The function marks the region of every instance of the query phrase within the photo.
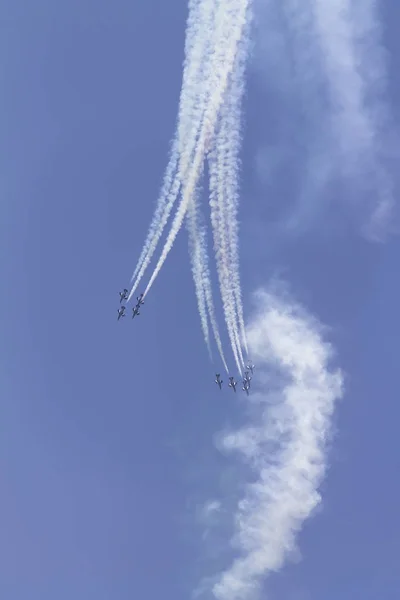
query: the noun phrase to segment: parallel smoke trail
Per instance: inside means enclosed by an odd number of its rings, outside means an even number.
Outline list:
[[[163,265],[166,258],[172,248],[175,239],[181,227],[191,198],[201,174],[207,142],[210,135],[214,134],[216,122],[228,83],[229,76],[234,64],[238,45],[245,29],[247,18],[247,3],[239,2],[235,3],[236,10],[232,10],[232,3],[226,6],[222,4],[225,14],[225,20],[222,29],[222,34],[212,75],[212,86],[213,94],[203,120],[200,137],[197,145],[192,167],[188,175],[188,180],[183,185],[183,196],[162,253],[146,289],[144,295],[146,296]],[[232,22],[227,22],[226,14],[232,16]],[[228,43],[228,48],[223,47],[225,39]]]
[[[189,204],[187,219],[188,220],[189,242],[192,248],[191,253],[192,266],[200,315],[202,324],[203,331],[210,355],[208,324],[207,319],[207,310],[208,312],[211,326],[219,353],[225,369],[228,373],[228,369],[224,355],[219,331],[215,315],[214,305],[212,296],[211,279],[208,263],[208,259],[206,233],[203,223],[199,223],[201,215],[197,196],[196,194],[195,201]]]
[[[232,211],[227,215],[225,211],[225,186],[229,185],[223,166],[225,147],[229,145],[229,131],[224,130],[225,136],[221,141],[217,128],[211,151],[208,156],[210,179],[210,199],[211,219],[214,241],[214,247],[217,265],[217,269],[224,312],[230,342],[238,370],[241,374],[244,363],[235,315],[235,299],[231,289],[232,266],[230,259],[230,251],[228,235],[228,224],[227,217]],[[232,73],[238,66],[236,56],[228,78],[227,87],[224,95],[220,113],[220,121],[227,112],[224,108],[233,92],[239,93],[239,104],[240,102],[240,90],[232,89],[231,81]],[[236,112],[236,117],[241,117]],[[240,46],[240,38],[237,45]],[[240,47],[236,51],[240,53]],[[246,6],[245,11],[246,16],[247,10]],[[247,24],[247,18],[244,23]]]
[[[222,361],[225,369],[228,374],[229,371],[223,351],[219,330],[217,323],[212,295],[211,278],[209,272],[205,281],[205,297],[211,325],[213,332],[215,341]]]
[[[214,236],[214,242],[221,292],[230,341],[243,368],[244,362],[239,334],[240,322],[238,316],[240,309],[237,305],[235,295],[236,272],[239,268],[238,261],[234,262],[233,246],[239,242],[231,236],[235,231],[229,221],[237,219],[237,196],[236,192],[237,184],[237,171],[236,166],[238,150],[240,115],[241,88],[234,85],[237,78],[236,69],[231,76],[231,80],[221,112],[220,125],[216,133],[215,148],[209,157],[210,183],[210,205]]]
[[[155,248],[163,230],[157,237],[162,222],[164,227],[175,202],[179,188],[176,184],[176,176],[178,161],[177,143],[174,141],[171,152],[171,157],[164,176],[164,180],[153,218],[150,225],[142,251],[130,281],[136,280],[129,295],[128,300],[132,297],[141,278],[139,275],[141,268],[149,254],[156,238]],[[166,217],[165,216],[167,209],[169,197],[172,198],[170,209]],[[174,190],[171,195],[171,187]],[[150,255],[148,262],[152,259]]]
[[[205,159],[210,150],[215,157],[221,155],[223,161],[218,184],[220,188],[230,190],[219,195],[220,206],[217,211],[212,211],[212,222],[222,298],[227,329],[236,364],[241,374],[244,365],[242,345],[246,348],[238,267],[237,228],[235,222],[229,223],[227,219],[236,218],[236,194],[237,178],[234,162],[237,158],[240,117],[240,97],[243,91],[237,79],[243,76],[242,59],[238,59],[238,53],[243,54],[241,43],[243,36],[248,34],[248,7],[251,0],[189,0],[183,76],[176,130],[162,188],[144,246],[132,278],[133,283],[128,299],[132,298],[152,259],[179,195],[180,200],[160,257],[144,292],[146,297],[172,247],[186,216],[191,250],[192,270],[204,338],[210,352],[210,339],[207,312],[222,361],[227,370],[215,314],[208,261],[206,235],[204,228],[199,227],[197,222],[196,193],[203,172]],[[215,138],[218,119],[227,122],[220,130],[224,136]],[[232,93],[240,95],[223,108],[227,95]],[[234,147],[230,154],[228,149],[231,134]],[[215,177],[210,173],[212,181],[211,187],[216,188]],[[226,201],[233,202],[234,206],[223,206]],[[226,181],[231,175],[235,177],[233,182]],[[231,75],[234,68],[238,72]]]
[[[245,62],[247,55],[246,35],[241,43],[242,47],[238,53],[236,65],[231,75],[231,82],[225,103],[222,109],[220,127],[215,145],[224,152],[223,164],[218,166],[220,179],[223,184],[223,192],[225,196],[225,201],[223,205],[224,215],[224,222],[227,228],[227,239],[229,248],[230,276],[230,284],[235,316],[235,336],[240,331],[240,340],[248,354],[243,312],[243,308],[239,270],[239,252],[238,217],[238,179],[241,118],[241,106],[244,89]]]
[[[163,186],[157,204],[156,211],[153,217],[143,249],[132,277],[133,284],[127,301],[132,298],[147,268],[150,263],[169,218],[177,198],[181,184],[181,179],[185,176],[190,157],[195,147],[197,134],[196,123],[201,123],[201,117],[205,109],[206,97],[201,104],[199,90],[204,90],[202,73],[204,69],[204,56],[209,43],[207,36],[212,24],[214,1],[210,0],[203,2],[199,0],[192,0],[189,4],[189,11],[185,49],[185,60],[177,130],[177,134],[172,144],[171,157],[165,173]],[[189,81],[189,86],[184,84]]]
[[[209,354],[210,358],[212,357],[209,333],[206,301],[203,283],[203,265],[204,259],[202,255],[201,239],[199,229],[197,210],[197,196],[195,193],[192,200],[189,204],[187,216],[187,224],[189,239],[189,251],[191,260],[193,277],[202,330]]]
[[[195,149],[196,141],[199,133],[203,115],[206,108],[207,98],[211,91],[208,84],[210,64],[209,55],[212,50],[215,19],[215,0],[194,0],[189,3],[189,14],[187,25],[183,79],[180,101],[177,135],[180,155],[180,165],[181,177],[185,174]]]
[[[182,89],[177,136],[179,142],[180,156],[180,162],[179,167],[182,181],[192,160],[195,149],[195,143],[188,146],[187,139],[196,141],[207,104],[208,98],[211,94],[210,81],[210,70],[212,63],[208,58],[215,42],[214,38],[215,10],[216,6],[214,0],[206,2],[190,2],[189,7],[188,32],[185,53],[186,57],[183,81],[190,82],[189,90],[185,84]],[[216,319],[212,294],[211,280],[208,263],[206,235],[203,225],[199,226],[200,211],[197,193],[189,206],[187,220],[190,254],[194,282],[199,312],[204,337],[211,359],[211,353],[207,313],[208,312],[216,344],[224,367],[228,372]],[[195,56],[189,56],[188,48],[195,46]],[[200,40],[196,43],[200,31]]]
[[[230,275],[229,268],[229,264],[224,260],[223,251],[226,244],[224,241],[226,237],[225,221],[221,212],[221,203],[218,201],[220,196],[218,188],[217,169],[218,161],[213,150],[208,157],[210,180],[209,184],[210,192],[210,197],[209,201],[211,212],[211,221],[213,234],[216,263],[222,301],[225,319],[229,338],[232,350],[239,373],[242,373],[242,361],[239,352],[237,341],[233,324],[234,320],[234,314],[232,311],[232,304],[229,297],[229,279]]]
[[[177,198],[181,184],[178,175],[176,174],[171,184],[166,180],[164,188],[170,185],[170,191],[166,197],[160,196],[159,203],[150,228],[141,257],[142,263],[140,269],[136,268],[135,272],[137,271],[136,277],[128,297],[128,301],[132,298],[153,256],[173,208]],[[168,167],[167,171],[168,176],[172,169]],[[170,159],[175,161],[175,155]],[[173,143],[175,148],[176,142]]]

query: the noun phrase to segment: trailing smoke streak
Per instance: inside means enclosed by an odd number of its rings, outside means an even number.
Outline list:
[[[212,35],[214,30],[215,16],[215,0],[194,0],[189,3],[189,16],[187,22],[187,29],[185,49],[185,56],[177,131],[180,159],[180,165],[181,177],[185,174],[195,149],[196,140],[198,135],[207,101],[207,96],[211,93],[208,84],[210,66],[209,55],[212,50]]]
[[[212,70],[212,82],[211,87],[213,94],[210,99],[210,104],[205,114],[192,166],[187,181],[182,185],[183,189],[182,199],[172,224],[170,232],[159,260],[154,270],[144,294],[146,296],[161,269],[163,264],[171,249],[183,222],[187,210],[188,204],[198,182],[202,170],[206,148],[206,143],[215,130],[216,121],[221,107],[228,84],[229,76],[233,68],[238,46],[247,22],[247,5],[239,1],[236,4],[236,11],[232,10],[232,3],[223,7],[226,12],[232,16],[232,22],[225,23],[221,30],[228,29],[222,37],[216,53],[215,64]],[[240,374],[241,372],[240,360],[236,360]],[[228,43],[228,48],[223,44],[224,40]],[[236,349],[233,342],[232,350]]]
[[[208,263],[206,232],[201,216],[200,208],[198,200],[198,195],[196,193],[194,201],[189,204],[187,217],[189,236],[189,244],[191,248],[191,253],[192,268],[199,310],[201,317],[203,331],[211,358],[211,351],[209,347],[209,334],[207,316],[207,310],[209,317],[211,326],[217,347],[226,372],[229,372],[224,355],[221,340],[215,315],[214,305],[212,296],[211,279]],[[205,319],[202,317],[205,313]]]
[[[181,155],[183,145],[189,146],[193,152],[197,136],[192,130],[192,141],[190,145],[189,128],[183,129],[181,124],[185,123],[190,125],[196,118],[195,110],[199,105],[197,96],[194,92],[190,101],[190,96],[182,85],[178,124],[178,133],[173,142],[170,160],[165,173],[163,186],[158,201],[155,213],[150,226],[146,240],[131,280],[134,281],[128,300],[132,297],[153,256],[168,220],[178,195],[181,181],[177,173],[179,164],[179,175],[184,176],[185,171],[182,167],[182,159]],[[207,41],[197,23],[200,17],[199,12],[202,8],[202,19],[205,24],[209,24],[212,13],[213,0],[203,3],[199,0],[192,0],[189,4],[189,14],[187,22],[187,31],[185,49],[185,61],[183,77],[183,82],[197,78],[199,87],[201,84],[201,74],[203,66],[204,56]]]
[[[232,199],[226,196],[226,188],[230,185],[227,177],[230,173],[224,169],[224,161],[230,142],[229,138],[230,134],[228,127],[234,123],[235,119],[240,119],[240,111],[236,110],[228,124],[224,128],[224,118],[227,114],[226,105],[234,110],[240,102],[242,91],[240,87],[233,88],[231,80],[236,81],[236,75],[235,70],[241,66],[241,61],[235,57],[235,62],[228,79],[228,83],[220,113],[220,124],[214,135],[212,150],[208,155],[210,178],[210,199],[211,219],[214,241],[214,247],[224,313],[230,341],[238,369],[241,375],[244,364],[235,311],[235,298],[232,288],[232,278],[236,266],[231,262],[230,251],[230,244],[233,240],[228,238],[229,224],[229,218],[234,217],[236,220],[236,215],[231,206],[226,207],[227,203]],[[241,54],[242,49],[239,39],[237,53]],[[234,189],[235,179],[230,189]],[[236,95],[232,101],[232,94]],[[221,130],[224,135],[220,135]]]
[[[191,260],[193,278],[195,286],[195,290],[203,334],[210,358],[212,358],[208,324],[207,308],[203,283],[203,273],[200,240],[200,233],[198,229],[197,217],[196,213],[197,209],[197,199],[195,194],[189,204],[186,221],[189,239],[189,252]]]
[[[170,191],[166,197],[160,196],[159,203],[156,213],[153,219],[154,227],[149,230],[148,236],[145,245],[146,252],[142,252],[143,257],[141,266],[138,270],[135,281],[128,296],[128,301],[132,298],[153,256],[173,208],[177,198],[181,183],[176,173]],[[166,188],[169,183],[167,180],[163,188]],[[166,172],[170,173],[169,167]],[[177,145],[175,141],[173,146]],[[175,161],[175,156],[172,157]]]
[[[228,133],[224,120],[225,104],[222,111],[220,126],[216,134],[215,151],[209,154],[210,190],[210,205],[214,236],[214,246],[216,255],[217,267],[225,315],[231,343],[235,345],[240,362],[243,368],[244,364],[235,311],[235,299],[233,291],[233,278],[235,266],[232,262],[230,254],[230,241],[228,236],[229,228],[229,219],[237,216],[232,214],[231,200],[226,192],[229,185],[227,175],[229,175],[225,166],[229,152],[228,148],[230,141],[225,138]],[[226,97],[232,97],[233,90],[230,86]]]
[[[211,95],[211,90],[209,86],[209,74],[212,69],[213,63],[209,60],[205,60],[205,64],[203,67],[203,72],[199,74],[202,76],[202,81],[199,82],[198,89],[202,91],[201,98],[199,103],[200,107],[204,107],[204,100]],[[240,360],[244,367],[244,363],[242,353],[234,317],[234,311],[230,310],[231,319],[231,323],[228,327],[229,335],[232,346],[236,344]],[[212,20],[207,23],[203,20],[202,27],[203,31],[212,30],[211,24],[217,20],[212,11],[209,11],[207,16]],[[211,314],[215,315],[212,299],[212,292],[210,278],[208,278],[208,295],[210,299],[209,304],[210,320],[213,321]],[[216,321],[214,316],[214,333],[217,344],[221,355],[222,347],[216,325]],[[211,48],[218,47],[219,40],[218,33],[216,33],[212,42]],[[207,251],[205,244],[204,249],[204,261],[207,265]],[[205,154],[209,149],[210,141],[206,139],[205,150]],[[215,2],[206,3],[207,8],[215,6]],[[202,323],[202,327],[204,332],[204,314],[201,315]],[[202,300],[198,296],[199,312]],[[196,290],[199,290],[199,282],[195,282]],[[188,162],[184,162],[184,169],[187,166]],[[237,363],[239,357],[234,356]],[[194,275],[198,270],[193,270]],[[226,363],[224,359],[223,360],[226,369]],[[192,157],[188,156],[188,160]],[[209,38],[207,43],[210,43]]]
[[[177,143],[175,140],[172,146],[171,155],[164,177],[164,181],[157,203],[156,209],[148,231],[142,251],[130,281],[136,280],[132,287],[128,300],[129,301],[133,295],[141,278],[141,269],[153,246],[155,237],[158,241],[161,236],[163,228],[167,222],[170,213],[177,196],[179,188],[171,195],[170,191],[176,181],[176,174],[179,156],[177,150]],[[172,197],[172,201],[168,215],[164,216],[166,212],[168,203],[170,196]],[[161,234],[157,235],[161,228]],[[164,224],[162,228],[160,224]]]
[[[212,89],[214,93],[210,100],[210,105],[205,115],[192,167],[187,181],[183,187],[183,196],[162,253],[144,293],[145,298],[150,289],[172,247],[176,237],[180,229],[187,210],[188,204],[197,184],[202,171],[207,142],[210,135],[214,134],[216,122],[228,83],[230,71],[233,67],[237,50],[237,46],[240,40],[246,24],[246,8],[240,7],[238,14],[233,13],[235,26],[225,37],[230,43],[227,51],[223,48],[222,39],[219,47],[220,51],[216,55],[216,62],[220,67],[220,72],[214,67],[211,73],[214,75]],[[239,360],[235,342],[229,322],[227,323],[232,349],[239,372],[242,373],[242,368]]]
[[[237,53],[243,53],[241,41],[247,30],[249,0],[189,0],[183,78],[176,130],[161,192],[142,252],[132,277],[133,283],[128,299],[131,299],[152,259],[179,195],[180,199],[167,238],[144,293],[146,297],[174,243],[186,216],[191,251],[192,269],[203,334],[210,353],[210,338],[207,311],[221,358],[227,371],[215,314],[208,262],[206,235],[204,228],[198,228],[196,209],[196,191],[203,171],[205,158],[210,151],[216,153],[221,140],[215,138],[218,119],[227,115],[229,108],[224,110],[223,106],[227,99],[227,92],[231,93],[231,78],[236,81],[238,77],[243,76],[243,69],[232,78],[232,71],[241,67],[241,61],[237,59]],[[247,351],[244,330],[239,274],[233,271],[238,267],[237,253],[233,247],[238,238],[235,223],[228,224],[224,215],[233,215],[236,220],[236,209],[229,206],[225,212],[223,206],[219,212],[220,224],[218,228],[224,232],[221,237],[214,229],[215,218],[212,218],[214,242],[223,242],[225,267],[218,266],[224,312],[231,346],[240,374],[244,365],[242,343]],[[238,154],[237,150],[227,159],[233,161]],[[237,179],[234,183],[224,182],[233,190]],[[236,264],[230,265],[231,257],[236,258]],[[235,90],[241,95],[242,91],[238,85]],[[230,124],[234,123],[235,115],[231,115]],[[229,125],[223,131],[229,136]],[[237,103],[240,117],[240,96]],[[221,172],[219,177],[225,177],[227,173]],[[225,202],[225,192],[220,201]],[[235,109],[235,102],[228,104]],[[222,179],[220,186],[225,186]]]
[[[208,0],[204,3],[200,0],[192,0],[189,5],[189,15],[187,21],[187,29],[185,49],[185,58],[182,87],[178,115],[177,133],[173,141],[171,156],[164,179],[164,184],[158,202],[156,212],[154,216],[141,254],[132,279],[135,279],[128,298],[128,302],[134,294],[146,270],[150,263],[170,216],[178,195],[182,181],[186,174],[191,157],[195,150],[196,140],[204,112],[207,95],[207,88],[204,81],[205,67],[208,63],[206,52],[210,45],[210,41],[207,36],[212,29],[214,0]]]
[[[225,369],[228,374],[229,371],[223,351],[222,344],[217,323],[212,295],[211,280],[210,274],[207,267],[207,276],[205,279],[205,295],[210,321],[217,347]]]
[[[218,167],[213,165],[218,163],[213,151],[208,155],[209,173],[210,180],[209,185],[209,190],[210,196],[209,200],[210,208],[210,214],[214,243],[214,249],[221,296],[226,324],[229,338],[237,367],[241,375],[243,358],[239,356],[238,340],[235,336],[232,316],[232,308],[229,296],[229,268],[222,254],[224,249],[225,227],[225,223],[221,214],[221,205],[218,199],[218,182],[216,174],[218,171]]]
[[[247,53],[247,35],[243,37],[236,61],[236,65],[231,75],[231,82],[225,103],[222,109],[220,125],[216,141],[216,147],[225,153],[221,167],[223,171],[219,176],[223,186],[222,192],[225,196],[225,201],[221,207],[224,212],[224,217],[223,221],[226,225],[227,231],[227,241],[229,246],[230,284],[235,315],[234,320],[236,331],[239,327],[241,343],[248,355],[248,349],[245,330],[239,268],[239,252],[238,217],[238,172],[240,161],[239,156],[241,125],[241,106],[244,89],[245,64]]]

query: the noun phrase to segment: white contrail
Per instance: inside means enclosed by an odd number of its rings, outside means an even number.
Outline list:
[[[216,122],[228,83],[229,76],[234,64],[238,44],[241,38],[246,24],[247,14],[247,2],[237,0],[228,7],[224,6],[231,19],[226,16],[222,27],[222,34],[220,38],[220,46],[211,76],[211,85],[212,93],[202,124],[201,130],[193,160],[187,175],[187,179],[182,184],[182,198],[169,234],[158,262],[151,277],[144,294],[146,296],[162,267],[171,249],[184,220],[188,205],[202,172],[206,145],[210,135],[214,134]],[[236,10],[232,10],[235,6]]]
[[[231,75],[231,82],[225,103],[222,109],[220,128],[217,137],[216,146],[224,150],[223,173],[219,173],[220,178],[223,183],[225,196],[224,211],[225,215],[224,220],[226,226],[230,255],[230,267],[231,275],[230,279],[235,307],[236,318],[235,329],[240,331],[241,341],[248,355],[248,350],[244,322],[242,297],[239,270],[239,251],[238,220],[237,216],[238,210],[238,177],[241,122],[241,104],[244,91],[244,78],[247,55],[247,36],[244,36],[237,58],[235,67]]]
[[[319,487],[326,470],[326,444],[329,438],[332,415],[336,401],[342,396],[342,373],[331,368],[332,348],[321,337],[321,326],[298,306],[262,291],[256,295],[257,312],[247,330],[249,345],[258,369],[257,388],[250,397],[253,406],[249,414],[249,423],[237,430],[223,433],[219,441],[222,452],[236,452],[250,469],[248,484],[238,483],[240,497],[233,516],[235,525],[231,544],[236,556],[228,567],[214,577],[210,591],[217,600],[244,600],[257,597],[261,581],[272,572],[279,570],[294,549],[296,535],[320,501]],[[224,512],[223,499],[219,505]]]
[[[208,313],[212,330],[219,353],[226,372],[229,372],[224,355],[219,331],[216,319],[213,299],[212,295],[211,278],[208,263],[206,232],[204,225],[200,221],[201,216],[197,193],[192,202],[189,203],[187,218],[188,223],[189,239],[192,268],[200,317],[205,340],[211,356],[207,314]]]
[[[233,311],[229,316],[227,312],[228,305],[228,301],[224,291],[222,291],[223,297],[224,310],[227,321],[227,326],[232,348],[237,366],[240,373],[244,364],[243,358],[240,347],[239,340],[237,334],[235,340],[235,332],[232,327],[234,320]],[[226,73],[227,67],[232,69],[231,63],[226,60],[226,52],[222,44],[222,41],[217,38],[214,42],[219,51],[213,67],[214,69],[218,67],[225,70],[225,80],[224,85],[226,86],[228,81],[229,69]],[[201,169],[204,158],[204,153],[208,148],[213,131],[205,132],[204,138],[205,140],[205,145],[204,150],[200,144],[199,144],[201,155],[199,156],[201,164],[199,166]],[[229,273],[227,274],[226,268],[228,267],[227,263],[225,263],[224,279],[226,282],[229,277]],[[219,102],[220,104],[224,97],[224,89],[219,95]],[[227,41],[228,41],[230,45],[233,37],[228,31]],[[237,19],[240,15],[233,13],[235,25],[238,23]],[[214,120],[217,116],[219,107],[217,103],[216,106],[215,115]],[[244,11],[243,22],[246,23],[246,11]],[[222,12],[225,17],[225,10],[226,6],[222,5],[223,10]],[[198,180],[199,174],[195,173],[195,182]],[[221,231],[227,226],[225,224],[221,224]],[[225,289],[229,287],[229,283],[225,283]],[[215,226],[212,218],[212,222],[215,235]],[[152,282],[150,282],[145,294],[146,294]],[[176,234],[179,230],[179,227],[176,231]],[[228,29],[232,29],[232,25]],[[194,165],[196,165],[196,161],[194,161]],[[216,230],[220,230],[219,226]],[[240,349],[236,349],[238,345]],[[239,352],[240,358],[237,356]],[[240,36],[237,40],[240,41]],[[215,90],[215,85],[212,89]],[[210,121],[213,125],[213,120]],[[232,56],[234,60],[234,53]]]
[[[134,283],[128,299],[132,297],[140,280],[139,274],[143,265],[150,252],[156,238],[155,250],[158,241],[162,234],[162,231],[166,224],[179,190],[179,182],[176,177],[179,156],[178,153],[178,144],[174,140],[171,151],[171,155],[164,177],[163,185],[157,202],[156,209],[151,222],[142,251],[131,279]]]
[[[227,330],[236,365],[240,374],[242,373],[243,361],[238,337],[234,327],[235,323],[234,307],[232,303],[229,280],[230,276],[228,257],[223,254],[226,249],[226,224],[222,210],[221,201],[223,198],[219,189],[218,173],[218,164],[217,151],[212,150],[208,155],[209,173],[209,194],[210,214],[214,244],[214,249],[221,296]]]
[[[212,294],[211,279],[209,271],[207,269],[207,275],[204,279],[204,285],[207,308],[214,337],[219,353],[225,369],[228,374],[229,371],[224,354],[221,340],[218,326],[217,322]]]
[[[204,231],[198,228],[195,221],[195,194],[203,172],[205,156],[218,142],[215,138],[216,127],[221,114],[221,109],[231,88],[230,79],[232,72],[238,66],[237,55],[241,50],[241,42],[247,31],[249,0],[190,0],[185,47],[185,59],[176,132],[172,146],[171,155],[157,207],[140,257],[133,276],[133,283],[128,300],[133,296],[152,259],[179,195],[180,201],[159,259],[144,292],[146,296],[172,247],[192,201],[194,209],[188,216],[188,223],[192,261],[192,269],[202,327],[206,343],[210,346],[207,311],[223,365],[227,369],[215,315]],[[238,267],[237,248],[232,245],[237,242],[237,229],[234,222],[228,225],[225,220],[220,226],[227,232],[223,234],[225,259],[223,302],[228,331],[237,366],[241,374],[244,365],[242,344],[246,345],[244,330],[239,276],[237,272],[233,272],[230,260],[231,254]],[[236,218],[236,214],[229,209],[227,215]],[[225,274],[230,270],[231,282]],[[225,202],[222,195],[219,202]]]
[[[204,64],[206,57],[206,51],[209,44],[208,35],[211,30],[214,4],[213,0],[192,0],[189,4],[185,50],[185,60],[177,129],[177,134],[173,140],[170,160],[165,173],[163,185],[143,249],[132,277],[133,284],[128,298],[128,302],[135,292],[153,256],[171,213],[177,198],[181,184],[181,178],[185,176],[188,163],[195,147],[197,130],[200,126],[202,113],[204,112],[206,97],[206,90],[203,79]],[[201,103],[201,93],[204,97]]]
[[[214,242],[218,271],[225,314],[230,339],[235,358],[244,367],[240,336],[247,353],[239,273],[237,217],[238,189],[238,157],[240,142],[240,111],[244,85],[243,80],[247,53],[246,36],[245,36],[239,47],[234,68],[230,76],[230,82],[226,94],[225,101],[221,109],[219,126],[216,132],[213,151],[209,154],[211,219],[213,224]]]
[[[187,224],[189,239],[189,252],[191,260],[193,278],[195,286],[195,290],[203,334],[210,358],[212,357],[210,342],[208,323],[207,308],[203,283],[203,261],[201,241],[196,212],[197,210],[197,201],[196,194],[194,194],[191,202],[189,203],[187,217]]]
[[[207,102],[207,98],[211,91],[208,84],[210,65],[209,55],[212,51],[215,25],[215,17],[216,5],[215,0],[192,0],[189,4],[189,14],[187,22],[187,27],[182,90],[181,91],[177,135],[179,146],[181,176],[185,174],[195,149],[195,144],[198,136]]]
[[[178,174],[176,171],[179,157],[177,153],[177,143],[176,139],[173,143],[171,158],[165,174],[163,187],[158,201],[156,210],[152,220],[144,246],[132,278],[134,282],[132,286],[128,297],[128,301],[132,298],[147,268],[150,263],[171,213],[174,205],[177,199],[181,184]]]

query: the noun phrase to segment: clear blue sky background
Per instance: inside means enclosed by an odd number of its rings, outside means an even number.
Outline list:
[[[218,460],[211,437],[234,409],[213,383],[214,365],[210,365],[201,335],[189,265],[185,232],[180,236],[138,319],[117,322],[118,292],[129,281],[146,232],[160,185],[175,121],[181,80],[186,2],[77,1],[62,2],[16,0],[3,2],[0,12],[2,134],[0,140],[2,319],[2,394],[0,428],[1,513],[0,518],[0,597],[10,600],[170,598],[185,599],[201,573],[200,551],[191,515],[196,502],[213,492]],[[330,326],[339,361],[347,375],[347,395],[338,408],[330,471],[323,487],[323,510],[306,525],[299,539],[303,560],[269,580],[276,600],[397,599],[399,592],[400,521],[398,356],[400,291],[398,274],[399,239],[375,246],[362,239],[347,214],[333,232],[320,214],[305,234],[275,243],[265,241],[269,220],[291,203],[287,177],[273,179],[266,190],[256,173],[255,158],[271,123],[283,119],[252,71],[249,78],[241,212],[243,289],[246,305],[255,286],[266,283],[276,268],[281,269],[298,300]],[[391,53],[390,92],[393,107],[400,106],[397,23],[400,8],[394,0],[385,6],[385,44]]]

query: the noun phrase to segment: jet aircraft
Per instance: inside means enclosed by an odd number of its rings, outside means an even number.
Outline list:
[[[216,375],[215,383],[220,387],[218,388],[222,389],[222,386],[223,380],[221,380],[220,375],[218,372]]]
[[[244,379],[242,390],[246,392],[247,396],[249,396],[249,386],[245,381]]]
[[[136,306],[132,308],[132,319],[136,316],[140,315],[139,308],[137,304]]]
[[[126,288],[121,292],[119,292],[120,298],[120,303],[122,303],[122,301],[128,298],[128,291]]]
[[[253,362],[248,362],[250,363],[246,366],[247,367],[245,368],[252,372],[250,373],[253,374],[253,369],[254,371],[255,365],[251,363]]]
[[[246,384],[250,389],[250,382],[252,378],[252,377],[249,376],[249,371],[246,371],[244,374],[243,383]]]
[[[232,376],[233,377],[229,377],[230,384],[229,382],[228,386],[229,384],[229,387],[233,388],[234,392],[236,392],[236,390],[237,382],[234,381],[234,377]]]
[[[143,305],[144,303],[143,297],[144,295],[143,293],[138,296],[137,297],[137,306]]]
[[[119,309],[118,310],[118,320],[117,318],[118,322],[120,318],[126,316],[125,314],[125,310],[126,310],[125,306],[123,306]]]

